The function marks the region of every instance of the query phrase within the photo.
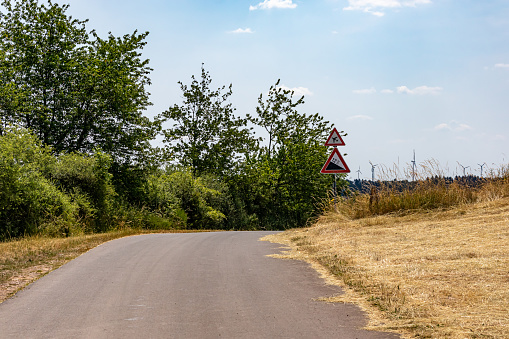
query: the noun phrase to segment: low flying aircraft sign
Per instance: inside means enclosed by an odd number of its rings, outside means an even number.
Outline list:
[[[334,148],[333,151],[326,162],[321,171],[321,173],[325,174],[346,173],[350,173],[350,170],[347,165],[337,148]]]
[[[344,146],[345,144],[342,138],[336,128],[333,128],[333,129],[328,138],[325,144],[325,146],[335,146],[333,147],[340,146]]]

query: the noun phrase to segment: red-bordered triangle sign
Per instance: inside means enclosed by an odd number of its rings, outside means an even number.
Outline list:
[[[323,167],[321,171],[321,173],[327,174],[330,173],[350,173],[350,171],[348,167],[343,158],[337,149],[338,148],[334,148],[332,152],[327,161]]]
[[[345,144],[342,138],[336,128],[333,128],[333,129],[328,138],[325,144],[325,146],[344,146]]]

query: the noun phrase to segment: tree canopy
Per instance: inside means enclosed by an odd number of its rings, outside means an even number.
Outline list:
[[[0,12],[0,92],[3,96],[0,100],[0,134],[8,124],[30,128],[45,144],[51,145],[56,152],[91,152],[97,147],[109,153],[118,161],[128,161],[148,147],[148,141],[154,138],[158,127],[141,113],[150,104],[145,86],[150,84],[148,60],[141,59],[140,51],[146,43],[145,39],[148,33],[140,34],[136,32],[119,37],[110,35],[104,40],[93,31],[87,32],[86,21],[74,19],[66,14],[69,6],[55,4],[50,1],[40,5],[37,0],[12,1],[3,0],[2,5],[6,10]]]
[[[163,131],[170,153],[181,165],[190,166],[195,174],[214,174],[222,176],[227,172],[231,172],[243,158],[248,153],[256,146],[256,141],[252,136],[251,129],[247,128],[247,120],[234,116],[235,109],[229,101],[232,91],[232,84],[227,89],[224,85],[216,90],[210,88],[212,80],[209,74],[202,65],[200,81],[193,75],[190,87],[179,81],[184,101],[181,105],[175,104],[159,116],[160,121],[171,121],[173,126]]]

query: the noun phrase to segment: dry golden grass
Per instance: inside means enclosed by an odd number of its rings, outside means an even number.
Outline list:
[[[357,303],[367,311],[371,319],[368,328],[400,332],[406,337],[433,338],[509,338],[509,198],[506,194],[507,188],[496,184],[491,195],[487,187],[475,193],[482,202],[461,205],[444,210],[421,210],[358,218],[331,211],[327,212],[310,228],[293,230],[269,237],[270,241],[287,244],[292,248],[285,257],[308,260],[332,281],[343,286],[347,293],[327,301]]]

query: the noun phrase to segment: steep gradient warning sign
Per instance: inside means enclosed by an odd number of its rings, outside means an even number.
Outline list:
[[[321,171],[321,173],[325,174],[332,173],[350,173],[350,170],[347,165],[337,148],[334,148],[333,151],[326,162]]]

